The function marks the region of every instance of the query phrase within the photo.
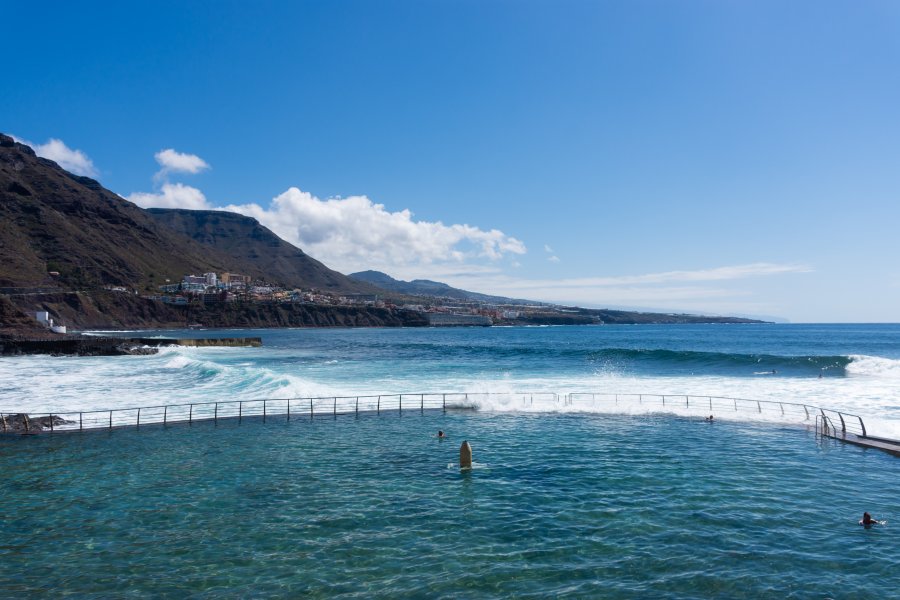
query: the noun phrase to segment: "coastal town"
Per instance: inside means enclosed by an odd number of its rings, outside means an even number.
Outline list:
[[[232,304],[306,304],[332,306],[366,306],[413,311],[423,314],[431,326],[488,326],[517,320],[526,309],[546,311],[547,305],[536,303],[531,306],[507,306],[498,304],[437,297],[419,297],[417,302],[404,302],[394,297],[386,297],[380,294],[337,294],[314,289],[287,288],[267,282],[253,279],[248,275],[226,272],[220,273],[209,272],[198,275],[185,274],[180,282],[169,282],[158,287],[158,293],[143,296],[146,298],[176,306]],[[107,286],[110,291],[128,292],[124,286]]]

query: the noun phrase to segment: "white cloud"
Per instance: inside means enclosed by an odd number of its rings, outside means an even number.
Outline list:
[[[555,253],[554,252],[552,248],[549,245],[545,244],[544,247],[545,252],[551,254]]]
[[[179,183],[164,183],[159,193],[151,193],[135,192],[125,198],[143,208],[180,208],[198,210],[207,210],[212,208],[207,201],[204,195],[199,189]]]
[[[209,164],[197,155],[178,152],[171,148],[158,151],[154,156],[156,160],[160,165],[161,169],[155,176],[156,180],[163,179],[170,173],[179,173],[196,174],[210,168]]]
[[[517,285],[529,288],[539,289],[551,286],[557,288],[588,288],[619,287],[629,285],[652,285],[664,283],[689,283],[732,280],[788,273],[805,273],[813,271],[809,266],[797,264],[752,263],[747,265],[727,266],[708,269],[688,271],[673,271],[657,273],[610,277],[575,278],[552,280],[522,280]]]
[[[557,255],[553,255],[549,257],[546,259],[550,262],[556,263],[560,262],[560,260]]]
[[[85,153],[80,150],[70,148],[61,140],[52,137],[46,144],[37,144],[12,136],[19,142],[31,147],[37,156],[49,159],[55,162],[64,169],[74,174],[91,177],[97,177],[98,173],[92,161]]]
[[[390,213],[382,204],[373,203],[366,195],[322,200],[293,186],[274,199],[268,209],[256,204],[226,206],[224,210],[234,211],[257,219],[284,239],[294,244],[331,267],[346,272],[372,268],[396,272],[412,265],[427,266],[451,263],[459,265],[475,264],[480,260],[496,261],[509,255],[524,254],[527,250],[522,242],[495,229],[485,230],[465,224],[444,225],[440,222],[415,221],[409,209]]]
[[[737,283],[744,279],[784,274],[798,274],[812,272],[810,266],[795,264],[754,263],[745,265],[726,266],[709,269],[675,271],[614,277],[539,279],[514,278],[496,271],[445,273],[443,281],[453,286],[473,291],[510,297],[586,306],[625,306],[657,311],[661,306],[677,307],[681,310],[711,313],[770,313],[778,310],[764,301],[760,301],[753,292]]]

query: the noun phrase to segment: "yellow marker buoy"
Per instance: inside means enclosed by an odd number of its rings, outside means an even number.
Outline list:
[[[472,449],[468,441],[463,441],[460,450],[460,468],[472,468]]]

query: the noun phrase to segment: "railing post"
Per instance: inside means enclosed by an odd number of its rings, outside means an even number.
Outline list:
[[[263,403],[263,421],[265,424],[266,420],[267,413],[266,408],[266,401],[264,398]]]
[[[167,411],[168,405],[164,406],[164,427],[167,423]]]
[[[378,415],[380,415],[380,402],[381,396],[379,395],[377,399],[377,403],[376,410]]]
[[[189,425],[193,424],[192,423],[192,420],[193,404],[190,405],[189,414]]]
[[[30,428],[29,420],[27,414],[23,414],[23,417],[25,428],[26,433],[29,432]]]
[[[642,394],[639,394],[639,404],[642,404]]]
[[[52,412],[49,416],[49,418],[51,433],[54,431],[53,419],[53,415]]]
[[[109,428],[111,431],[112,427],[112,410],[110,410],[109,413]]]
[[[709,407],[712,412],[712,398],[710,397],[708,398],[709,402]]]
[[[666,404],[666,397],[664,394],[662,397],[662,403],[664,407]]]
[[[218,402],[215,403],[214,412],[214,424],[217,424],[218,403]]]
[[[242,406],[243,402],[241,400],[239,403],[239,425],[242,421]]]
[[[420,413],[423,414],[424,414],[424,394],[421,394],[420,397]]]
[[[290,399],[288,399],[287,402],[287,421],[290,421]]]
[[[865,426],[861,417],[858,416],[857,419],[858,417],[861,426],[862,432],[863,437],[867,437]]]
[[[137,412],[136,421],[136,428],[139,429],[140,425],[140,420],[141,408],[139,407]]]
[[[398,411],[401,416],[402,416],[402,394],[399,395],[398,406]]]
[[[314,417],[313,398],[310,398],[310,418],[313,419]]]
[[[806,418],[808,421],[809,417],[809,412],[807,407],[804,403],[803,407],[806,414]]]
[[[355,414],[358,418],[359,410],[359,398],[357,395],[355,405]]]
[[[0,415],[0,421],[2,421],[2,428],[5,433],[7,430],[7,424],[5,415],[1,414]]]
[[[758,406],[758,412],[761,413],[761,404],[758,400],[757,402]]]
[[[689,407],[689,396],[686,395],[685,397],[686,403],[686,407]]]
[[[80,412],[79,415],[79,431],[83,431],[83,413]],[[5,421],[4,424],[5,426]]]
[[[336,408],[336,397],[334,397],[333,400],[333,415],[336,420],[337,413]]]
[[[734,405],[734,410],[737,411],[738,409],[737,404],[737,400],[735,399],[733,399]]]
[[[842,433],[846,434],[846,426],[842,413],[838,412],[838,414],[842,424]]]
[[[783,403],[779,403],[781,408],[781,412],[783,416],[784,414],[784,410]]]
[[[446,412],[446,393],[442,394],[442,408],[443,412]]]

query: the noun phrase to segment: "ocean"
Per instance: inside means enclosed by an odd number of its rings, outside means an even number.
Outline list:
[[[0,525],[0,595],[70,592],[79,597],[454,597],[755,598],[892,597],[900,587],[895,519],[900,518],[900,460],[890,455],[817,438],[810,420],[714,406],[715,423],[704,421],[709,406],[678,401],[634,403],[640,395],[735,398],[826,407],[861,416],[871,434],[900,438],[900,325],[689,325],[431,329],[332,329],[177,331],[148,332],[169,337],[262,336],[263,348],[170,348],[153,356],[0,358],[0,412],[60,413],[180,403],[390,394],[468,394],[466,402],[448,409],[300,419],[273,418],[51,435],[0,437]],[[475,469],[461,472],[455,462],[463,438],[474,447]],[[868,530],[856,525],[864,510],[888,523]]]

